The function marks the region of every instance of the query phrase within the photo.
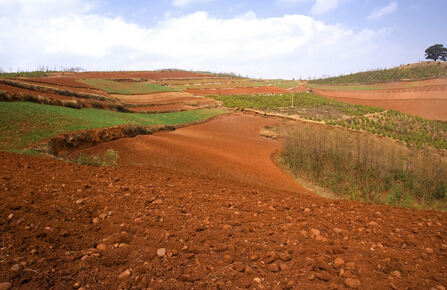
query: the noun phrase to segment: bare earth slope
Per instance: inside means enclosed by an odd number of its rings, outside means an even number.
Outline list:
[[[259,138],[259,132],[265,125],[272,125],[275,121],[271,119],[255,117],[244,115],[233,115],[229,117],[221,117],[206,123],[179,129],[173,132],[161,132],[151,135],[144,135],[129,139],[121,139],[84,150],[84,153],[96,155],[104,153],[108,149],[112,148],[120,154],[121,158],[120,163],[130,165],[150,165],[205,175],[212,177],[219,177],[231,180],[248,182],[276,187],[280,186],[285,189],[296,189],[303,190],[303,188],[286,175],[272,162],[271,157],[281,146],[280,142],[265,138]]]
[[[413,82],[402,82],[383,84],[389,88],[380,90],[352,91],[354,90],[339,90],[313,89],[314,93],[337,100],[349,103],[376,106],[388,109],[395,110],[429,119],[442,120],[447,120],[447,79],[434,79],[430,80]]]
[[[15,289],[128,289],[347,289],[443,289],[447,284],[447,213],[419,211],[340,200],[329,200],[313,195],[296,185],[271,162],[270,157],[280,146],[277,142],[258,138],[256,130],[273,121],[257,117],[231,116],[205,124],[185,128],[169,133],[160,133],[101,145],[91,150],[98,152],[109,146],[120,150],[122,166],[114,168],[82,166],[52,159],[0,153],[0,283],[11,283]]]

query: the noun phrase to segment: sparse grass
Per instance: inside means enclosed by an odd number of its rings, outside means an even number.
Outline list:
[[[26,77],[30,77],[28,78],[35,77],[43,77],[47,76],[45,71],[32,71],[30,72],[21,72],[5,73],[0,73],[0,78],[9,78]]]
[[[174,113],[156,114],[143,114],[121,113],[110,111],[95,109],[82,109],[78,110],[62,107],[43,105],[25,102],[2,102],[0,108],[0,150],[18,150],[44,139],[66,132],[88,129],[102,128],[127,124],[139,124],[144,126],[157,125],[173,125],[197,121],[203,119],[217,115],[226,113],[226,111],[215,109],[207,109]]]
[[[435,150],[407,148],[389,139],[380,138],[364,133],[353,133],[339,128],[335,129],[320,125],[305,125],[300,123],[290,129],[286,136],[282,158],[290,169],[297,175],[332,191],[337,195],[367,202],[380,203],[407,207],[422,208],[426,207],[431,208],[433,203],[439,209],[447,210],[447,163],[444,157]]]
[[[417,65],[406,65],[389,69],[379,69],[338,76],[312,80],[307,83],[310,85],[343,85],[364,84],[368,84],[400,81],[405,80],[420,80],[434,78],[447,77],[447,64],[439,62],[425,62]]]
[[[109,93],[122,94],[146,94],[159,92],[180,91],[166,86],[162,86],[149,83],[137,82],[133,82],[117,81],[102,79],[86,79],[81,81],[82,82],[105,91]]]
[[[117,152],[112,149],[108,149],[102,156],[98,155],[92,155],[92,156],[81,153],[78,157],[74,162],[82,165],[99,166],[117,166],[118,164],[119,155],[118,152]]]

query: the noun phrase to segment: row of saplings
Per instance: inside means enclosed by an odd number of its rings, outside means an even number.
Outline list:
[[[447,164],[442,153],[437,150],[421,149],[414,147],[405,146],[401,143],[388,138],[379,137],[366,133],[354,132],[343,129],[314,125],[300,125],[287,132],[282,157],[287,166],[299,176],[304,176],[323,187],[330,189],[336,194],[358,200],[377,203],[383,203],[408,207],[422,207],[426,205],[444,210],[447,195]]]

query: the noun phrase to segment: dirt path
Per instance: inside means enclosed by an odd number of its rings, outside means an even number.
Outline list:
[[[174,132],[121,140],[91,148],[94,153],[111,147],[120,151],[122,165],[116,168],[82,166],[48,158],[26,156],[0,152],[0,287],[6,289],[300,289],[445,289],[447,282],[447,214],[442,212],[419,211],[340,200],[328,200],[304,191],[271,163],[270,154],[281,146],[278,142],[258,137],[258,129],[274,121],[260,117],[230,116],[204,124],[181,129]]]

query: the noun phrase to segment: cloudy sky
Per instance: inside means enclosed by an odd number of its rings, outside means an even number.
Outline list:
[[[0,0],[0,68],[4,71],[35,70],[42,66],[53,68],[81,67],[87,70],[152,70],[170,68],[219,72],[233,72],[245,76],[264,78],[306,79],[310,77],[332,76],[378,68],[387,68],[423,60],[425,48],[440,43],[447,47],[445,32],[447,1],[441,0],[215,0]]]

